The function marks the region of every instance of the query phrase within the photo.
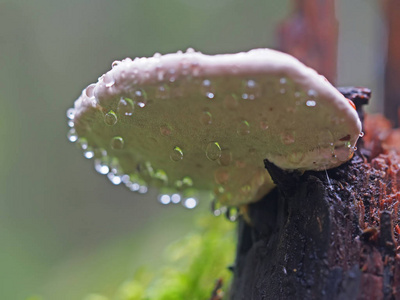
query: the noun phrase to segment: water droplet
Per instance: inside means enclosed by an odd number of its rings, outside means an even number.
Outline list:
[[[239,216],[239,209],[236,207],[228,207],[226,212],[225,215],[228,220],[232,222],[236,222],[238,220]]]
[[[174,147],[170,155],[171,160],[177,162],[183,159],[183,152],[181,148],[177,146],[175,147]]]
[[[68,120],[67,125],[68,123],[68,126],[72,128],[73,126],[74,128],[74,121],[72,120]]]
[[[208,92],[207,94],[206,92],[206,97],[210,99],[213,99],[214,97],[214,93]]]
[[[334,150],[334,154],[336,158],[340,161],[344,162],[350,159],[351,155],[354,153],[352,148],[350,144],[349,147],[343,146],[345,147],[340,147]]]
[[[205,96],[210,99],[213,99],[215,95],[214,94],[214,89],[212,85],[210,80],[206,79],[202,81],[202,90]]]
[[[71,120],[73,120],[75,116],[75,109],[73,108],[69,108],[66,113],[67,118]]]
[[[76,146],[82,150],[86,150],[88,147],[88,143],[86,138],[79,138],[76,145],[78,145]]]
[[[285,77],[281,77],[283,78],[280,78],[279,83],[279,88],[280,94],[285,94],[287,90],[287,79]]]
[[[223,168],[218,168],[214,173],[214,178],[216,183],[219,184],[223,185],[227,183],[229,180],[229,173],[227,169]]]
[[[307,100],[306,102],[306,106],[309,107],[315,107],[316,105],[316,101],[314,100]]]
[[[250,194],[251,190],[251,186],[249,185],[245,185],[241,187],[239,191],[240,194],[246,196]]]
[[[92,84],[88,86],[85,91],[87,97],[90,98],[94,98],[94,91],[96,84]]]
[[[122,181],[120,176],[117,175],[112,172],[109,172],[107,175],[108,179],[115,185],[117,185],[121,184]]]
[[[160,128],[160,132],[162,136],[170,136],[172,132],[172,128],[170,126],[166,125],[162,125]]]
[[[221,148],[218,142],[211,142],[207,145],[206,150],[206,155],[209,160],[214,161],[220,158],[221,154]]]
[[[188,187],[192,187],[193,185],[193,181],[189,176],[185,176],[182,180],[182,185]]]
[[[146,194],[148,191],[148,187],[144,185],[141,185],[137,191],[138,193],[142,194]]]
[[[288,162],[289,162],[294,165],[299,165],[303,160],[305,156],[305,153],[301,152],[291,152],[287,157]]]
[[[237,134],[241,136],[242,136],[246,135],[250,133],[250,126],[248,122],[246,121],[242,121],[238,124],[237,129]]]
[[[282,144],[289,145],[294,143],[295,141],[295,136],[294,132],[282,132],[280,136]]]
[[[94,157],[94,153],[93,148],[89,146],[83,153],[84,157],[88,159],[92,159]]]
[[[226,96],[225,96],[224,100],[224,104],[225,108],[231,110],[235,110],[238,106],[239,103],[236,96],[231,94]]]
[[[116,124],[117,122],[117,116],[114,111],[110,110],[112,111],[109,111],[109,112],[105,114],[104,119],[105,123],[109,126],[112,126]]]
[[[179,203],[181,200],[181,196],[178,194],[175,194],[171,195],[171,202],[175,204]]]
[[[206,125],[208,125],[212,124],[212,116],[210,112],[206,111],[201,114],[200,119],[201,124]]]
[[[166,205],[170,203],[171,201],[171,197],[168,195],[160,195],[159,198],[159,202],[162,204]]]
[[[94,156],[97,158],[102,158],[107,156],[107,151],[105,149],[101,148],[95,148],[94,151]]]
[[[185,53],[195,53],[195,50],[192,48],[190,47],[186,49]]]
[[[222,149],[221,154],[221,155],[218,160],[218,163],[222,166],[226,166],[230,165],[230,164],[232,160],[232,154],[230,150],[228,149]]]
[[[133,182],[129,187],[130,190],[136,192],[140,189],[140,184],[136,182]]]
[[[106,74],[105,74],[103,78],[103,82],[104,82],[106,87],[111,87],[115,84],[115,80],[112,74],[108,73]]]
[[[121,63],[122,62],[118,60],[114,60],[116,61],[113,61],[112,66],[111,64],[112,68],[113,68],[117,66],[117,65]]]
[[[189,198],[185,199],[183,203],[184,207],[189,208],[187,209],[192,209],[196,207],[197,205],[197,201],[196,199],[191,197],[192,198]]]
[[[134,108],[134,103],[132,99],[128,98],[121,98],[118,104],[118,110],[119,114],[127,116],[131,116],[133,114]]]
[[[122,137],[118,136],[114,137],[113,137],[111,141],[111,148],[114,150],[119,150],[123,149],[124,145],[124,141]]]
[[[262,119],[259,124],[261,129],[263,130],[267,130],[269,127],[269,121],[268,123],[267,119]]]
[[[134,91],[133,97],[132,97],[135,102],[136,102],[138,106],[142,108],[146,106],[147,102],[147,95],[145,91],[141,89],[137,89],[139,90]]]
[[[68,133],[67,136],[68,140],[71,142],[76,142],[78,138],[78,136],[75,129],[73,128],[71,128]]]
[[[170,90],[168,86],[166,85],[160,85],[156,90],[155,94],[157,99],[168,99],[170,96]]]
[[[103,175],[108,174],[110,170],[109,167],[104,160],[100,159],[95,159],[94,161],[95,169],[97,172]]]
[[[257,84],[255,80],[254,80],[251,79],[244,82],[244,87],[242,95],[242,99],[249,100],[253,100],[260,96],[260,88],[258,84]]]
[[[365,133],[364,135],[364,132],[360,132],[359,136],[360,138],[364,137]]]
[[[226,206],[221,205],[221,203],[216,199],[214,199],[211,203],[211,212],[212,212],[214,216],[219,216],[224,213],[226,212],[227,208]]]
[[[317,97],[317,92],[315,90],[311,89],[307,91],[307,95],[313,99]]]

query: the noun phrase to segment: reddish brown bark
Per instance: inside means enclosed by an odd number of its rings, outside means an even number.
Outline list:
[[[384,111],[385,115],[395,126],[399,126],[400,110],[400,83],[399,85],[400,77],[400,1],[396,0],[382,0],[384,15],[385,13],[385,17],[387,32],[387,53],[385,71],[385,92]]]
[[[325,76],[330,82],[335,83],[336,79],[337,65],[337,54],[338,24],[335,15],[335,0],[292,0],[293,11],[290,17],[279,27],[279,46],[280,50],[291,54],[307,65],[315,69],[321,74]]]

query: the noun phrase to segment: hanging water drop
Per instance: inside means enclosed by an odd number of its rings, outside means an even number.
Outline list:
[[[192,198],[189,198],[185,199],[183,203],[184,207],[189,208],[187,209],[192,209],[196,207],[197,205],[197,201],[196,199],[191,197]]]
[[[208,125],[212,124],[212,116],[210,112],[206,111],[201,114],[200,119],[201,124],[206,125]]]
[[[104,119],[105,123],[109,126],[112,126],[116,124],[117,122],[117,116],[114,111],[110,110],[112,111],[110,111],[104,115]]]
[[[92,159],[94,157],[94,153],[91,147],[87,147],[89,148],[83,153],[84,157],[88,159]]]
[[[115,84],[115,80],[112,74],[108,73],[106,74],[105,74],[103,78],[103,82],[104,82],[106,87],[111,87]]]
[[[128,98],[121,98],[118,104],[118,110],[119,114],[127,116],[131,116],[133,114],[134,108],[134,104],[132,99]]]
[[[160,195],[159,198],[159,202],[162,204],[166,205],[170,203],[171,202],[171,198],[170,196],[165,194],[166,195]]]
[[[74,143],[75,142],[77,141],[78,137],[78,136],[75,129],[73,128],[71,128],[68,133],[67,136],[67,137],[69,141]]]
[[[183,152],[181,148],[177,146],[175,147],[174,147],[170,155],[171,160],[177,162],[183,159]]]
[[[116,136],[117,137],[113,137],[111,141],[111,148],[114,150],[119,150],[123,149],[124,145],[124,141],[122,137]]]
[[[94,161],[95,169],[97,172],[103,175],[108,174],[110,170],[108,165],[103,161],[105,160],[99,159],[95,159]]]
[[[94,91],[96,84],[92,84],[87,87],[85,92],[87,97],[90,99],[90,98],[94,98]]]
[[[306,106],[309,107],[315,107],[316,105],[316,101],[312,100],[307,100],[306,102]]]
[[[134,92],[133,99],[137,104],[138,106],[142,108],[146,106],[147,102],[147,95],[145,91],[141,89],[139,89]]]
[[[206,155],[209,160],[214,161],[221,157],[221,148],[218,142],[211,142],[207,145],[206,150]]]
[[[175,204],[179,203],[181,200],[181,196],[178,194],[175,194],[171,195],[171,202]]]
[[[117,175],[112,172],[109,172],[107,175],[108,179],[110,180],[112,184],[117,185],[121,184],[122,181],[120,176]]]
[[[241,136],[248,135],[250,132],[250,126],[248,122],[246,121],[242,121],[238,124],[237,129],[237,134]]]
[[[66,113],[67,118],[71,120],[73,120],[75,116],[75,109],[73,108],[69,108]]]
[[[238,220],[239,216],[239,209],[236,207],[228,207],[225,215],[228,220],[232,222],[234,222]]]
[[[170,90],[168,86],[166,85],[160,85],[156,90],[155,94],[157,99],[168,99],[170,96]]]

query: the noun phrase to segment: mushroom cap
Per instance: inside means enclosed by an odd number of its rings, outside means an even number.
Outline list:
[[[149,58],[127,59],[113,63],[113,68],[84,90],[70,112],[73,118],[72,136],[93,151],[97,164],[107,165],[113,176],[124,177],[128,187],[140,187],[153,186],[159,188],[162,194],[171,195],[177,193],[189,198],[196,191],[212,191],[222,204],[235,205],[256,201],[274,187],[271,179],[264,167],[263,159],[267,159],[282,169],[301,170],[321,170],[335,167],[350,159],[361,130],[361,123],[355,110],[344,97],[326,79],[291,56],[280,52],[268,49],[258,49],[243,53],[208,56],[188,48],[188,52],[163,55],[157,54]]]

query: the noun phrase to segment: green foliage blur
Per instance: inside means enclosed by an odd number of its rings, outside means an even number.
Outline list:
[[[225,220],[208,215],[199,218],[196,230],[168,246],[164,251],[164,262],[155,269],[149,269],[144,266],[138,269],[132,278],[122,283],[113,296],[108,296],[97,294],[90,294],[83,300],[145,300],[149,299],[160,300],[188,299],[195,300],[209,299],[217,279],[223,278],[225,295],[229,294],[229,282],[232,274],[227,268],[234,262],[235,242],[235,234],[234,225]]]

